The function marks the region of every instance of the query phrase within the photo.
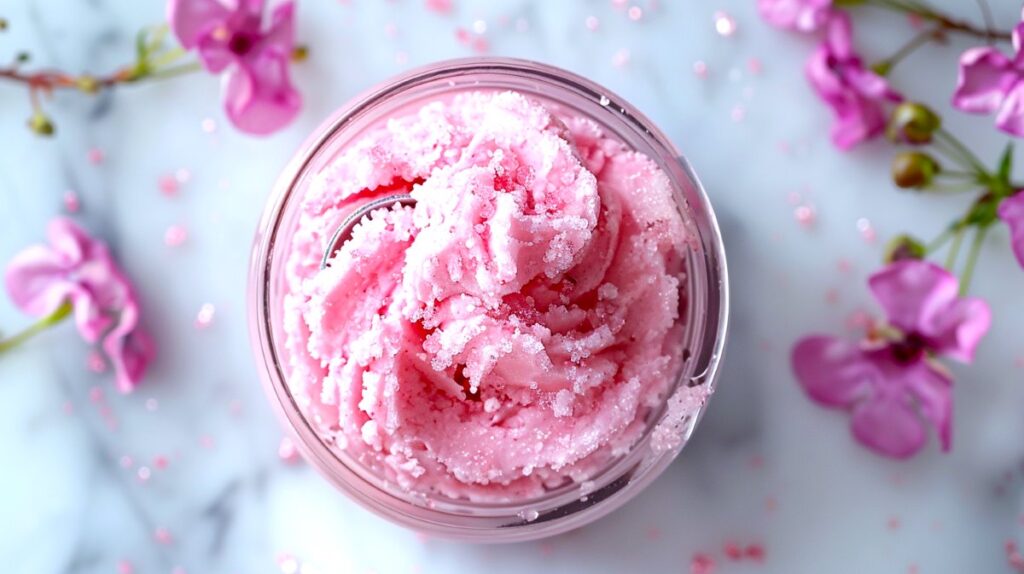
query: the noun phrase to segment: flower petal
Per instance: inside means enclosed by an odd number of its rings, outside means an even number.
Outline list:
[[[927,325],[922,326],[922,332],[926,334],[930,345],[935,352],[965,363],[972,362],[977,345],[991,327],[991,311],[985,300],[973,298],[959,298],[941,311],[935,314]]]
[[[949,451],[951,447],[952,433],[952,381],[946,373],[924,361],[920,361],[912,367],[905,371],[904,378],[906,386],[916,400],[919,413],[933,425],[936,431],[943,451]]]
[[[842,60],[857,57],[853,47],[852,32],[852,25],[851,20],[848,14],[839,10],[828,21],[826,29],[826,42],[831,52],[838,58]]]
[[[883,133],[886,125],[886,113],[884,107],[877,101],[871,100],[854,93],[849,93],[842,103],[833,105],[834,117],[834,123],[830,132],[832,141],[839,149],[848,150],[860,143],[866,141]]]
[[[34,245],[20,252],[8,264],[5,275],[5,282],[8,293],[15,306],[28,315],[40,317],[50,314],[68,299],[75,285],[68,279],[68,269],[62,257],[50,248],[42,245]]]
[[[258,135],[269,134],[287,125],[297,114],[301,106],[301,96],[290,83],[288,72],[289,55],[273,49],[261,51],[230,70],[226,76],[223,90],[227,115],[236,126],[243,131]]]
[[[916,260],[902,260],[890,264],[870,277],[868,281],[870,289],[885,311],[890,323],[907,333],[932,334],[931,328],[936,315],[945,310],[957,300],[958,280],[945,269],[931,262]]]
[[[228,18],[230,11],[219,0],[169,0],[167,6],[167,20],[172,32],[185,49],[190,50],[195,47],[203,36],[210,34],[212,30],[223,23]]]
[[[848,407],[869,392],[871,384],[878,378],[878,372],[858,345],[842,339],[822,335],[807,337],[799,341],[793,350],[791,360],[793,369],[799,383],[812,399],[823,405],[831,407]]]
[[[140,382],[148,365],[155,355],[155,347],[148,334],[138,326],[138,306],[132,301],[121,310],[117,325],[107,334],[102,345],[114,369],[117,389],[124,393],[128,393]]]
[[[1024,74],[1020,74],[1014,86],[1009,89],[1005,98],[1002,103],[996,116],[996,126],[1001,130],[1007,133],[1020,137],[1024,137]]]
[[[927,436],[923,423],[915,411],[910,397],[894,390],[863,402],[854,408],[851,420],[851,427],[853,434],[858,441],[880,454],[899,459],[908,458],[917,452],[924,444]]]
[[[1019,75],[1013,71],[1011,61],[997,49],[985,47],[968,49],[961,56],[958,80],[952,101],[954,106],[964,111],[975,113],[989,113],[995,111],[1001,104],[1007,91]]]
[[[758,0],[758,9],[763,19],[770,24],[779,28],[794,29],[804,32],[811,32],[816,30],[827,21],[830,12],[831,0]]]
[[[1011,243],[1012,249],[1020,265],[1024,268],[1024,192],[1018,190],[1015,194],[1002,200],[998,209],[998,215],[1009,228],[1011,236]]]

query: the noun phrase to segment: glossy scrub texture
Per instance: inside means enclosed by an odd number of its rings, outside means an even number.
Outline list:
[[[573,481],[584,484],[618,455],[626,453],[647,429],[651,413],[662,407],[682,363],[682,317],[686,307],[684,254],[689,240],[667,176],[648,158],[607,137],[592,120],[563,114],[514,92],[469,92],[412,109],[369,131],[343,149],[316,177],[305,197],[286,265],[285,366],[292,395],[320,436],[378,474],[414,493],[480,501],[520,501]],[[325,247],[340,221],[356,202],[395,193],[411,193],[416,206],[380,208],[364,219],[323,271],[318,267]]]

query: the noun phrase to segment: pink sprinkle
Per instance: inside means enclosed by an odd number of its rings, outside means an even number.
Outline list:
[[[600,23],[598,18],[592,15],[585,18],[585,25],[588,30],[592,32],[597,31],[599,28]]]
[[[787,194],[787,203],[794,206],[800,205],[804,201],[800,193],[795,191],[792,191]]]
[[[169,530],[163,527],[157,527],[154,531],[154,540],[158,543],[164,545],[168,545],[173,542],[173,538]]]
[[[475,33],[479,35],[486,33],[487,29],[487,25],[486,20],[478,19],[473,22],[472,28]]]
[[[633,21],[638,21],[642,19],[643,15],[643,11],[641,7],[634,5],[629,8],[627,12],[628,18]]]
[[[395,63],[399,65],[405,65],[408,61],[408,53],[404,51],[398,51],[395,55]]]
[[[780,140],[777,144],[777,150],[784,155],[792,155],[793,151],[793,148],[791,143],[785,140]]]
[[[755,57],[751,57],[747,63],[747,67],[751,74],[758,75],[763,71],[763,65],[761,60]]]
[[[291,439],[287,437],[283,437],[280,442],[278,450],[278,455],[281,461],[287,464],[294,464],[299,462],[300,458],[296,447]]]
[[[776,511],[778,507],[778,502],[776,498],[772,496],[765,497],[765,510],[770,513]]]
[[[202,435],[199,439],[199,445],[203,448],[209,449],[214,447],[214,441],[212,437],[208,435]]]
[[[690,574],[713,574],[716,569],[716,562],[710,555],[703,553],[697,553],[692,558],[690,566]]]
[[[292,554],[283,553],[278,555],[277,560],[278,566],[283,574],[297,574],[299,571],[299,562]]]
[[[749,467],[754,470],[758,470],[763,468],[765,464],[764,456],[758,454],[754,454],[748,462]]]
[[[137,476],[140,482],[144,482],[148,481],[151,477],[151,469],[146,466],[140,466],[137,471]]]
[[[472,40],[471,45],[472,49],[479,54],[483,54],[489,52],[489,44],[486,38],[478,36]]]
[[[732,108],[731,113],[731,120],[738,123],[745,119],[746,111],[744,107],[740,105],[737,105]]]
[[[103,401],[104,396],[102,387],[96,386],[92,386],[89,391],[89,396],[90,400],[94,403],[99,403]]]
[[[105,156],[104,152],[98,148],[91,148],[87,153],[87,157],[88,161],[94,165],[98,165],[104,162]]]
[[[74,412],[74,404],[70,401],[65,401],[62,406],[62,412],[66,415],[72,415]]]
[[[182,184],[186,183],[191,180],[192,173],[186,168],[178,168],[175,172],[175,177],[178,183]]]
[[[553,555],[554,551],[554,547],[551,543],[545,542],[540,544],[540,551],[542,556],[549,556]]]
[[[455,30],[456,39],[459,43],[464,44],[469,44],[471,37],[469,31],[461,27],[460,27]]]
[[[200,126],[203,132],[210,134],[215,132],[217,128],[217,125],[215,120],[211,118],[205,118],[200,122]]]
[[[516,32],[521,33],[525,33],[529,31],[530,25],[529,21],[525,17],[521,17],[516,20],[515,24],[515,28]]]
[[[120,574],[133,574],[135,571],[132,563],[126,560],[119,560],[116,565],[117,573]]]
[[[385,36],[389,38],[394,38],[397,34],[397,26],[392,22],[388,22],[390,23],[385,24],[384,31]]]
[[[647,539],[650,541],[656,541],[660,539],[662,534],[661,529],[655,526],[652,526],[647,529],[645,534]]]
[[[612,61],[612,65],[619,68],[626,66],[630,60],[630,51],[627,49],[619,49],[613,56]]]
[[[158,400],[154,398],[150,398],[145,401],[145,407],[147,411],[152,412],[158,410],[159,406]]]
[[[700,79],[706,79],[708,74],[708,70],[707,66],[705,62],[701,60],[696,60],[693,64],[692,68],[695,75]]]
[[[94,373],[103,373],[106,369],[106,363],[103,357],[99,352],[94,350],[88,354],[86,364],[87,368]]]
[[[1014,366],[1017,368],[1024,368],[1024,356],[1020,356],[1022,357],[1017,357],[1014,362]]]
[[[1011,540],[1006,542],[1005,548],[1009,565],[1018,573],[1024,573],[1024,556],[1022,556],[1017,547],[1016,543]]]
[[[201,306],[196,318],[195,325],[197,329],[206,329],[212,324],[215,314],[215,308],[213,304],[209,303],[206,303]]]
[[[840,300],[840,294],[838,288],[828,288],[825,293],[825,300],[827,304],[832,305],[837,305]]]
[[[171,570],[171,574],[187,574],[187,572],[185,568],[180,566],[176,566]]]
[[[857,331],[868,329],[872,324],[871,316],[865,310],[855,310],[847,317],[846,324],[849,329]]]
[[[865,242],[872,243],[877,239],[877,234],[871,222],[866,218],[859,218],[856,223],[857,228]]]
[[[415,532],[415,536],[418,542],[425,544],[430,541],[430,536],[423,532]]]
[[[612,4],[614,8],[619,9],[625,9],[627,2],[628,4],[628,0],[612,0]]]
[[[169,466],[169,462],[166,456],[162,455],[157,455],[153,461],[153,466],[159,470],[164,470]]]
[[[452,9],[452,0],[426,0],[425,5],[428,10],[440,14],[448,14]]]
[[[888,519],[886,525],[888,529],[893,531],[900,529],[901,525],[901,520],[898,516],[893,516]]]
[[[80,200],[76,192],[72,190],[67,190],[63,196],[63,203],[65,211],[72,214],[79,212],[81,207]]]
[[[814,209],[808,205],[800,205],[794,211],[794,216],[801,227],[808,228],[812,228],[816,220],[816,215]]]
[[[736,23],[732,16],[722,11],[716,11],[714,14],[714,26],[716,31],[720,36],[729,37],[735,34],[737,27]]]
[[[121,455],[119,462],[120,466],[125,469],[128,469],[132,467],[134,463],[132,457],[128,455]]]
[[[187,238],[187,230],[183,227],[179,225],[171,225],[166,230],[164,236],[164,242],[167,247],[177,247],[183,244]]]
[[[179,190],[179,180],[172,174],[164,174],[159,177],[158,182],[158,187],[163,195],[170,197],[175,196]]]
[[[844,274],[852,271],[853,265],[847,258],[842,258],[837,261],[837,268],[839,272]]]
[[[732,560],[738,560],[742,559],[743,555],[743,550],[741,546],[735,542],[730,541],[725,543],[723,547],[723,551],[726,556]]]
[[[762,545],[755,543],[747,545],[744,550],[744,554],[746,558],[758,563],[763,563],[765,559],[765,550]]]
[[[907,569],[908,574],[919,574],[919,569],[917,565],[915,564],[910,564]]]

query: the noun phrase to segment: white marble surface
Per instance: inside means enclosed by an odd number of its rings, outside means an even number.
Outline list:
[[[71,188],[83,198],[79,220],[110,243],[142,293],[146,323],[156,335],[161,354],[145,384],[131,397],[114,394],[108,377],[85,369],[87,350],[68,324],[0,359],[0,560],[6,573],[114,573],[124,559],[139,573],[169,573],[179,564],[192,574],[280,572],[279,554],[296,555],[311,572],[345,573],[538,572],[687,572],[694,552],[716,556],[719,573],[1008,573],[1004,542],[1024,539],[1019,521],[1024,450],[1024,370],[1013,365],[1024,353],[1024,272],[1013,264],[1004,231],[991,237],[976,285],[999,312],[973,368],[957,368],[955,450],[943,456],[934,445],[910,463],[885,461],[857,447],[849,437],[845,417],[810,405],[789,373],[787,353],[795,338],[811,329],[841,330],[849,311],[870,305],[861,280],[877,263],[883,239],[902,229],[932,236],[963,201],[898,193],[887,179],[888,146],[880,143],[843,155],[826,143],[828,115],[803,82],[801,67],[814,42],[761,25],[749,0],[662,0],[637,23],[603,1],[455,0],[456,12],[446,17],[426,12],[419,0],[300,1],[299,37],[311,46],[312,59],[294,72],[307,104],[296,124],[269,139],[249,139],[232,131],[220,113],[217,81],[205,76],[128,88],[95,100],[64,94],[49,103],[60,133],[52,142],[33,138],[23,127],[29,110],[23,89],[0,84],[0,261],[42,237],[45,223],[62,209],[61,196]],[[335,492],[308,467],[283,465],[275,453],[281,433],[264,400],[248,345],[244,299],[250,240],[270,184],[300,140],[328,113],[356,92],[407,67],[470,53],[453,31],[484,19],[492,53],[539,59],[589,76],[637,104],[683,148],[705,181],[723,224],[733,276],[734,323],[720,390],[690,446],[662,478],[625,508],[582,530],[539,543],[487,547],[420,539],[365,512]],[[134,30],[162,19],[163,2],[2,0],[0,11],[12,28],[0,36],[0,59],[29,48],[38,62],[73,70],[107,70],[129,58]],[[958,115],[946,104],[955,78],[953,59],[967,41],[919,54],[897,72],[897,85],[949,113],[948,124],[992,158],[1004,142],[987,119]],[[857,34],[870,57],[882,57],[907,34],[905,22],[865,9]],[[728,541],[764,544],[764,565],[725,561],[721,547]],[[812,231],[797,226],[787,196],[795,190],[814,202],[819,221]],[[176,199],[160,195],[157,178],[183,167],[193,174]],[[735,16],[739,31],[729,39],[714,34],[711,15],[720,8]],[[163,232],[174,223],[189,229],[188,243],[173,251],[163,245]],[[997,19],[1009,27],[1019,10],[1018,1],[990,0]],[[193,328],[196,312],[207,301],[217,306],[214,324],[203,332]],[[7,332],[26,320],[0,296],[0,323]],[[89,394],[97,385],[118,423],[111,431]],[[855,225],[859,217],[872,221],[881,240],[867,244]],[[948,0],[944,5],[974,19],[973,2]],[[707,61],[708,79],[701,81],[691,71],[695,60]],[[170,545],[154,542],[154,530],[163,527],[174,537]],[[600,30],[590,33],[583,24],[588,14],[599,17]],[[86,160],[92,147],[107,155],[100,166]],[[629,49],[628,65],[613,67],[614,54]],[[207,116],[219,124],[212,136],[199,127]],[[747,69],[752,56],[764,62],[759,76]],[[850,275],[836,270],[842,257],[854,264]],[[140,465],[152,468],[148,482],[137,479]],[[742,122],[730,118],[736,105],[746,109]],[[835,288],[840,302],[828,304],[824,293]],[[170,458],[165,470],[153,466],[158,455]]]

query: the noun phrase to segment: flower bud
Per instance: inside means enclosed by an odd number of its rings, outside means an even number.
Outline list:
[[[885,251],[885,262],[888,263],[905,260],[919,260],[924,258],[926,254],[926,249],[925,245],[915,238],[909,235],[904,234],[895,237],[887,245]]]
[[[8,20],[4,18],[0,18],[0,31],[5,31],[8,29],[9,25]]]
[[[291,61],[298,63],[303,62],[307,60],[309,56],[309,50],[308,46],[304,45],[296,45],[293,50],[291,56]]]
[[[28,122],[29,129],[38,135],[45,136],[52,136],[55,132],[55,127],[51,119],[41,112],[36,111],[30,118]]]
[[[90,94],[96,94],[99,90],[99,82],[95,77],[87,75],[82,75],[75,80],[76,87],[82,92]]]
[[[940,171],[940,165],[932,156],[919,152],[901,152],[894,157],[891,168],[893,181],[901,188],[924,189],[932,183],[936,174]]]
[[[892,141],[913,144],[922,144],[929,143],[932,139],[933,133],[941,127],[941,118],[928,107],[918,103],[905,102],[898,105],[894,110],[890,118],[887,130],[887,135]]]

